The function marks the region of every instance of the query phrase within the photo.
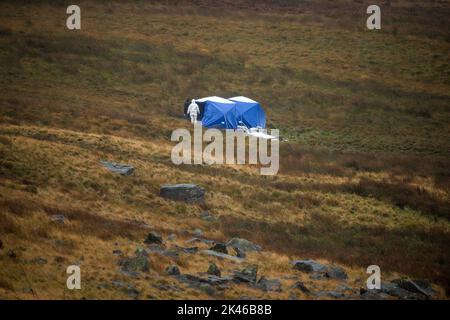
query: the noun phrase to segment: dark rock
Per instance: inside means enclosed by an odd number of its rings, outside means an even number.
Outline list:
[[[226,254],[211,250],[202,250],[201,253],[208,255],[213,256],[224,259],[227,259],[235,262],[240,263],[244,261],[244,259],[234,256]]]
[[[396,297],[402,300],[415,300],[422,299],[425,297],[421,294],[418,294],[404,289],[398,286],[397,284],[388,282],[382,282],[381,287],[381,292],[388,294],[388,295]]]
[[[207,271],[207,274],[221,277],[221,272],[220,270],[214,262],[211,262]]]
[[[229,247],[236,248],[244,252],[255,251],[260,251],[262,250],[261,246],[254,244],[251,242],[245,239],[239,238],[232,238],[232,239],[228,241],[226,245]]]
[[[340,267],[336,266],[333,266],[326,269],[328,270],[324,273],[327,278],[341,280],[346,280],[348,277],[345,271]]]
[[[179,266],[173,265],[171,265],[166,268],[166,270],[167,274],[172,275],[180,275],[180,271],[178,267]]]
[[[118,174],[129,176],[127,175],[132,175],[134,172],[134,167],[127,165],[115,163],[116,162],[101,161],[102,165],[109,170],[115,173],[120,173]]]
[[[378,290],[372,290],[374,289],[369,290],[362,288],[360,288],[365,290],[360,290],[360,298],[366,300],[386,300],[390,298],[390,296],[389,295]]]
[[[24,293],[33,294],[34,294],[34,292],[32,288],[30,287],[24,287],[24,289],[23,287],[21,291]]]
[[[0,242],[0,250],[3,249],[3,243],[1,239]]]
[[[211,285],[207,283],[201,283],[196,287],[202,291],[211,296],[214,296],[216,293],[216,289]]]
[[[189,203],[202,202],[204,201],[205,191],[204,189],[194,184],[177,184],[173,185],[165,185],[161,186],[160,191],[160,196],[170,199],[175,200],[184,201]]]
[[[315,280],[324,280],[328,279],[325,275],[324,273],[314,273],[310,275],[310,279]]]
[[[9,257],[13,259],[16,259],[17,257],[16,253],[12,250],[10,250],[12,249],[8,250],[7,254],[8,256]]]
[[[205,211],[201,213],[201,218],[206,221],[215,221],[218,219],[212,215],[207,211]]]
[[[152,286],[160,290],[165,291],[179,291],[179,288],[177,286],[165,284],[153,284]]]
[[[209,275],[205,278],[204,278],[197,276],[188,274],[185,274],[177,276],[177,279],[182,282],[189,284],[189,286],[196,288],[203,284],[207,284],[211,286],[217,287],[218,289],[222,289],[226,287],[226,283],[227,283],[233,280],[233,278],[229,277],[222,277],[213,275]]]
[[[31,261],[31,263],[40,265],[44,265],[47,264],[47,260],[43,258],[39,257],[36,258]]]
[[[145,272],[149,271],[150,267],[150,263],[147,256],[143,255],[136,255],[135,257],[131,258],[125,258],[120,261],[119,264],[123,272],[134,274],[132,273],[136,272],[140,271]]]
[[[209,250],[210,250],[226,254],[228,254],[228,251],[226,245],[222,243],[216,243],[216,244],[212,246]]]
[[[324,296],[328,296],[336,299],[340,299],[344,297],[345,295],[343,293],[334,291],[321,291],[314,294],[319,297]]]
[[[399,287],[410,292],[420,294],[427,298],[431,298],[431,294],[426,289],[422,288],[415,282],[409,279],[396,279],[391,281],[394,283]]]
[[[144,243],[148,244],[152,244],[154,243],[159,244],[163,244],[163,240],[161,236],[155,232],[150,232],[147,236],[145,240],[144,239]]]
[[[174,234],[170,234],[167,239],[170,241],[172,241],[176,240],[176,235]]]
[[[203,231],[201,229],[197,228],[193,231],[193,235],[196,237],[201,237],[203,235]]]
[[[240,249],[238,248],[234,248],[234,250],[236,254],[237,257],[245,259],[246,257],[246,253]]]
[[[238,282],[243,282],[256,283],[258,267],[257,265],[249,265],[242,270],[240,271],[236,271],[234,272],[234,276],[233,278]]]
[[[124,292],[130,297],[134,299],[137,299],[140,293],[136,288],[134,285],[128,285],[125,289],[124,287]]]
[[[184,253],[190,254],[194,254],[198,252],[198,247],[182,247],[177,245],[173,246],[175,247],[177,251],[180,251]]]
[[[216,243],[212,240],[207,239],[203,238],[199,238],[195,237],[193,238],[192,238],[186,241],[186,243],[190,243],[199,242],[204,243],[210,245]]]
[[[281,284],[280,280],[276,279],[268,279],[264,276],[260,278],[257,283],[257,287],[264,291],[272,291],[281,292]]]
[[[296,260],[292,262],[294,268],[298,270],[306,273],[319,272],[326,272],[327,268],[326,266],[315,261],[310,259],[305,259],[307,260]]]
[[[152,244],[147,247],[147,251],[153,253],[157,253],[161,255],[169,257],[173,259],[177,259],[179,256],[178,252],[180,251],[176,245],[175,248],[175,249],[166,250],[165,246],[156,244]]]
[[[113,255],[123,255],[123,252],[120,250],[117,249],[112,251]]]
[[[52,222],[61,223],[62,225],[65,221],[65,216],[61,214],[55,214],[57,215],[52,215],[50,218]]]
[[[305,293],[310,293],[310,290],[305,286],[303,282],[299,281],[298,281],[290,288],[299,290]]]
[[[148,252],[143,248],[138,247],[135,251],[135,255],[138,257],[148,257]]]

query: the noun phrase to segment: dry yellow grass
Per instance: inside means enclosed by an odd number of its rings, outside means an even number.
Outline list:
[[[293,269],[289,262],[300,257],[343,265],[349,275],[348,285],[356,290],[365,284],[365,268],[371,264],[381,265],[383,280],[403,276],[431,279],[441,299],[449,297],[449,178],[448,41],[448,32],[429,21],[438,13],[437,6],[416,14],[430,25],[426,28],[415,24],[400,2],[387,13],[396,14],[402,19],[387,25],[382,34],[367,34],[352,22],[361,5],[341,0],[334,13],[353,12],[342,20],[325,13],[322,1],[311,1],[306,12],[296,13],[275,9],[259,13],[243,10],[232,16],[222,17],[227,8],[210,9],[188,5],[168,6],[143,2],[82,2],[82,32],[70,33],[64,28],[65,7],[41,2],[26,3],[2,2],[0,6],[0,208],[0,299],[130,299],[124,288],[113,286],[114,281],[134,284],[143,299],[290,298],[292,283],[302,281],[315,292],[332,290],[340,284],[334,281],[316,281]],[[262,177],[255,166],[174,166],[170,160],[171,130],[188,125],[179,115],[185,95],[231,95],[237,93],[259,98],[266,109],[270,126],[278,127],[289,141],[281,144],[280,173],[273,177]],[[195,228],[203,229],[205,237],[222,242],[239,235],[263,246],[263,252],[250,254],[247,262],[259,265],[259,275],[282,280],[283,291],[266,293],[243,284],[235,285],[213,297],[165,275],[166,266],[177,263],[182,273],[206,272],[210,261],[214,261],[226,275],[243,266],[199,254],[182,254],[178,260],[151,253],[151,270],[132,280],[119,272],[118,257],[111,253],[117,249],[131,257],[150,230],[178,236],[166,244],[184,246]],[[207,190],[205,205],[191,205],[159,198],[160,184],[190,182],[203,186]],[[66,266],[75,263],[82,265],[82,291],[66,290]],[[131,164],[137,169],[131,177],[114,176],[100,165],[102,159]],[[219,218],[216,222],[206,222],[199,217],[205,209]],[[67,217],[64,225],[50,221],[56,213]],[[160,290],[160,285],[174,285],[180,290]],[[309,299],[315,296],[294,292],[298,298]],[[12,259],[7,251],[13,250],[17,257]],[[38,258],[44,258],[48,263],[39,264]],[[370,54],[374,46],[380,55]]]

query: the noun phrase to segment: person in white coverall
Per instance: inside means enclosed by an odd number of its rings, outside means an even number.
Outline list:
[[[198,105],[196,104],[194,99],[192,99],[191,103],[188,108],[187,113],[188,114],[189,114],[191,119],[191,123],[196,123],[197,121],[197,116],[200,111]]]

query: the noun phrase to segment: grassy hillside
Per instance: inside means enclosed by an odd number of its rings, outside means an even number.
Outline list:
[[[248,255],[248,261],[259,265],[261,275],[280,278],[285,289],[297,278],[318,291],[336,287],[335,281],[317,282],[293,270],[288,261],[295,258],[313,258],[345,265],[352,288],[364,287],[367,265],[378,264],[386,279],[401,275],[429,279],[439,286],[440,297],[447,297],[449,288],[450,193],[450,96],[449,35],[447,25],[450,9],[447,2],[392,1],[382,6],[382,29],[374,32],[365,29],[365,1],[309,1],[298,5],[296,1],[226,2],[195,1],[133,2],[81,1],[82,31],[69,31],[65,26],[66,2],[22,2],[4,1],[0,3],[0,229],[0,298],[128,298],[127,292],[107,287],[118,279],[138,287],[141,298],[211,298],[208,293],[183,286],[164,272],[167,265],[176,263],[183,273],[205,272],[212,257],[183,255],[176,261],[154,253],[149,273],[131,280],[117,272],[116,248],[131,256],[150,230],[177,237],[167,244],[185,246],[195,228],[202,229],[206,238],[222,242],[238,235],[261,245],[265,251]],[[280,174],[264,178],[255,167],[243,166],[175,166],[170,162],[171,130],[189,126],[180,114],[185,97],[245,95],[259,100],[266,109],[269,127],[278,128],[285,140],[280,147]],[[157,196],[161,183],[195,182],[208,190],[205,206],[170,201]],[[291,291],[265,293],[245,285],[234,285],[218,295],[225,298],[254,297],[289,298]],[[82,265],[84,291],[65,290],[65,266],[75,263]],[[124,178],[106,171],[99,163],[103,158],[136,166],[136,175]],[[224,260],[215,260],[225,274],[239,267]],[[206,210],[219,218],[216,222],[203,221],[199,215]],[[51,220],[56,213],[64,215],[67,221],[61,225]],[[177,286],[177,290],[161,290],[161,285]],[[299,298],[315,298],[304,293]]]

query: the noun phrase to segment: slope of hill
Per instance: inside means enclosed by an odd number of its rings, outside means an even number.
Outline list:
[[[365,1],[306,2],[300,6],[291,1],[278,2],[262,1],[256,7],[247,1],[217,3],[181,1],[170,3],[81,1],[78,5],[82,8],[82,30],[72,32],[65,27],[66,2],[0,2],[0,298],[234,298],[359,298],[359,288],[365,286],[366,267],[375,264],[381,267],[383,280],[404,276],[431,280],[439,298],[447,298],[449,286],[449,176],[450,126],[448,17],[450,8],[446,2],[423,5],[407,1],[394,1],[383,7],[383,28],[375,33],[365,29]],[[172,129],[190,126],[179,114],[186,96],[233,96],[241,94],[259,99],[267,111],[269,127],[278,128],[287,140],[280,145],[280,173],[272,177],[260,176],[256,167],[240,166],[173,165],[170,159]],[[258,276],[280,280],[281,291],[265,291],[245,283],[228,283],[226,289],[197,286],[167,274],[166,267],[176,264],[184,275],[207,271],[210,262],[215,262],[225,276],[254,263],[258,266]],[[240,236],[262,246],[263,251],[249,253],[242,264],[180,249],[195,245],[185,243],[198,233],[201,228],[203,238],[221,242]],[[133,256],[151,230],[163,235],[167,248],[149,254],[150,269],[133,277],[121,271],[120,260]],[[193,182],[206,188],[205,205],[185,204],[164,199],[158,196],[161,184]],[[290,260],[312,258],[326,264],[342,264],[349,280],[317,279],[291,267]],[[131,164],[137,169],[134,176],[119,176],[106,171],[99,162],[104,159]],[[71,291],[66,288],[66,267],[72,263],[81,265],[83,289]],[[202,218],[204,210],[218,218],[211,222]],[[292,288],[300,280],[311,292]],[[181,250],[175,258],[166,251]],[[201,249],[211,247],[205,243],[195,243]]]

